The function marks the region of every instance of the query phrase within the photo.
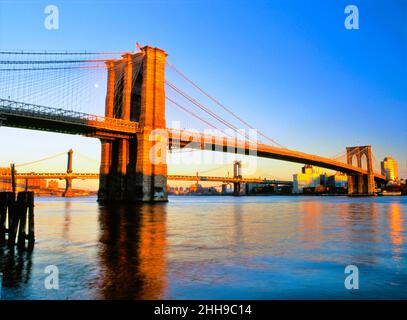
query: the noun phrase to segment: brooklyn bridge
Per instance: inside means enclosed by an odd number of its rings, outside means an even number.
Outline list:
[[[44,173],[43,177],[64,179],[87,178],[99,179],[98,202],[136,202],[140,201],[153,202],[167,201],[167,180],[197,180],[195,175],[168,175],[166,158],[168,150],[187,149],[218,152],[273,159],[311,165],[346,173],[348,178],[348,194],[353,195],[373,195],[377,184],[386,182],[386,178],[374,170],[374,156],[370,145],[346,147],[338,156],[332,158],[288,149],[258,130],[256,132],[264,141],[242,130],[220,116],[166,78],[166,67],[170,69],[223,110],[253,132],[255,127],[226,107],[191,80],[175,66],[167,61],[167,54],[159,48],[144,46],[136,52],[102,53],[70,52],[27,52],[1,51],[0,72],[1,81],[0,96],[0,120],[2,126],[77,135],[99,139],[101,143],[100,173],[74,174],[68,169],[66,173]],[[75,108],[75,90],[81,91],[80,82],[68,90],[64,86],[68,74],[73,79],[76,72],[85,74],[94,70],[101,70],[106,73],[106,95],[103,115],[97,115]],[[168,127],[166,119],[166,104],[203,123],[206,127],[222,133],[216,134]],[[212,118],[210,122],[167,94],[166,89]],[[235,176],[228,179],[224,177],[200,177],[201,180],[241,183],[246,181],[242,176]],[[66,108],[60,107],[60,99],[53,92],[62,92],[69,97]],[[60,75],[59,81],[53,82],[50,73]],[[248,177],[247,182],[262,182]],[[221,132],[220,127],[226,127],[228,131]],[[42,103],[35,103],[36,99]]]

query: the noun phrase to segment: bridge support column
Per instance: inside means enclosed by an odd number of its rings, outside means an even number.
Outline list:
[[[158,146],[155,144],[161,142],[154,142],[155,138],[160,134],[152,131],[147,131],[144,133],[137,136],[137,158],[135,172],[135,178],[129,181],[130,187],[128,197],[137,201],[150,202],[158,202],[167,201],[167,167],[166,163],[161,163],[160,158],[166,161],[166,145]],[[162,138],[166,139],[163,133]],[[156,153],[161,153],[161,155],[157,155]]]
[[[235,161],[233,165],[234,165],[234,178],[238,178],[240,179],[242,178],[242,174],[241,161]],[[235,196],[239,196],[241,192],[241,186],[240,182],[235,182],[233,183],[234,189],[233,191]]]
[[[132,187],[128,197],[140,201],[155,201],[153,202],[167,201],[167,169],[166,158],[167,144],[165,110],[165,62],[167,54],[159,48],[146,47],[142,48],[144,56],[142,79],[140,109],[140,125],[143,129],[143,132],[137,136],[137,155],[135,171],[136,178],[134,182],[131,181]]]
[[[348,194],[350,195],[354,193],[355,180],[355,176],[350,174],[347,175],[347,180]]]
[[[239,183],[233,183],[233,195],[235,196],[239,196],[241,191],[241,184]]]
[[[105,152],[109,152],[101,157],[106,160],[103,170],[108,170],[104,178],[104,200],[109,201],[122,201],[126,200],[125,194],[126,190],[126,180],[128,157],[128,140],[124,139],[118,139],[105,146]],[[101,199],[103,193],[99,192],[100,198]],[[102,185],[101,186],[103,178],[100,182],[100,190]]]
[[[374,174],[372,173],[370,173],[366,176],[367,180],[367,190],[368,194],[373,195],[375,194],[375,191],[376,187],[374,179]]]
[[[361,175],[357,175],[357,193],[360,194],[364,194],[364,184],[365,186],[364,182],[365,178],[364,180],[364,175],[360,174]]]
[[[101,157],[99,177],[99,182],[98,199],[109,199],[108,191],[109,193],[109,174],[111,166],[112,154],[112,142],[108,140],[101,140]]]
[[[108,84],[106,100],[106,116],[129,120],[138,122],[141,130],[134,139],[117,139],[110,142],[102,142],[102,160],[100,170],[100,184],[98,196],[98,200],[104,202],[112,201],[151,202],[167,201],[167,170],[166,159],[167,139],[166,135],[164,77],[166,53],[160,49],[146,46],[142,48],[142,52],[135,54],[124,54],[121,60],[108,63]]]
[[[347,147],[347,163],[352,165],[352,159],[356,157],[357,167],[362,168],[362,159],[364,155],[366,162],[366,168],[367,174],[348,174],[348,195],[362,195],[369,196],[374,195],[375,191],[375,186],[373,169],[372,156],[371,146],[356,146],[354,147]]]
[[[73,196],[72,187],[72,179],[70,178],[66,178],[65,181],[65,191],[63,192],[63,196],[66,197],[71,197]]]
[[[72,178],[69,178],[69,177],[65,179],[66,184],[65,186],[65,190],[63,194],[64,197],[71,197],[73,196],[72,187]],[[73,151],[74,150],[70,149],[67,154],[67,174],[71,174],[72,173],[73,157]]]

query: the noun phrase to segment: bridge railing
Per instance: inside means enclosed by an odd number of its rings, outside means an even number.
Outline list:
[[[89,126],[102,129],[115,130],[119,130],[122,132],[131,133],[135,133],[139,128],[138,122],[129,121],[125,120],[106,117],[84,113],[76,111],[37,105],[0,98],[0,114],[7,115],[23,116],[25,117],[69,123],[77,125]]]

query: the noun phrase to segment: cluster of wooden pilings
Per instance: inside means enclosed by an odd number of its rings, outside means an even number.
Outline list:
[[[18,250],[33,250],[35,240],[34,229],[34,193],[25,191],[26,192],[18,192],[16,199],[16,193],[12,192],[0,192],[0,244],[5,244],[6,242],[11,250],[17,245]]]

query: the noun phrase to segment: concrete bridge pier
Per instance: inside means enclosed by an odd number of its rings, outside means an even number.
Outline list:
[[[141,130],[134,139],[106,139],[101,141],[101,158],[98,202],[113,202],[117,201],[130,202],[158,202],[167,201],[167,174],[166,155],[167,145],[165,111],[165,78],[164,74],[166,54],[163,50],[147,46],[142,48],[140,53],[132,54],[124,54],[120,60],[107,61],[108,75],[105,116],[138,122]]]
[[[73,196],[72,187],[72,179],[70,178],[66,178],[65,181],[65,189],[63,193],[63,197],[71,197]]]
[[[125,200],[126,177],[128,157],[128,139],[116,139],[114,140],[101,140],[101,151],[102,155],[101,159],[100,170],[99,184],[98,199],[102,201],[120,201]]]
[[[364,156],[366,160],[366,169],[369,174],[348,174],[348,195],[365,196],[373,196],[375,193],[375,187],[373,167],[372,160],[372,153],[371,146],[370,145],[366,146],[347,147],[347,163],[352,165],[353,163],[352,159],[356,158],[356,166],[362,169],[362,160]]]

